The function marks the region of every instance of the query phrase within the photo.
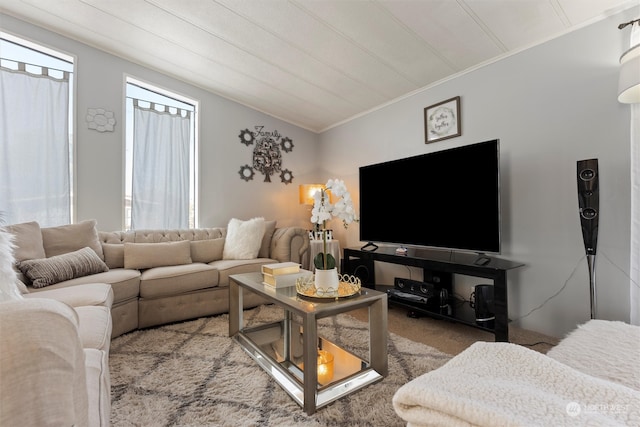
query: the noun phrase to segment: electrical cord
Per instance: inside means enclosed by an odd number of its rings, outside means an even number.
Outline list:
[[[531,343],[524,343],[518,344],[523,346],[532,347],[538,345],[547,345],[552,346],[552,347],[556,345],[545,341],[537,341],[539,342]]]
[[[631,277],[615,263],[609,258],[605,252],[601,252],[604,257],[619,271],[628,279],[634,284],[633,285],[639,289],[640,289],[640,285],[636,281],[631,279]]]
[[[509,319],[510,322],[517,321],[525,318],[541,308],[558,295],[565,289],[569,282],[576,272],[578,268],[585,256],[582,256],[575,266],[572,272],[558,291],[549,297],[539,305],[528,312],[524,315],[514,319]]]
[[[582,256],[567,279],[559,290],[544,301],[541,304],[534,308],[524,315],[514,319],[509,319],[509,322],[517,321],[522,319],[530,315],[534,312],[540,309],[564,290],[576,272],[579,266],[585,258],[585,256]],[[626,277],[630,279],[634,286],[638,287],[640,290],[640,285],[635,281],[631,280],[629,275],[623,270],[614,262],[610,259],[604,251],[600,251],[600,254],[606,259],[619,271]]]

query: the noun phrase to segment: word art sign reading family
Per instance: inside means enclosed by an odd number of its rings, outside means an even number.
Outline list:
[[[293,179],[293,173],[288,169],[283,169],[282,164],[282,152],[288,153],[293,150],[294,145],[291,139],[287,137],[283,137],[277,130],[269,131],[265,130],[263,126],[254,126],[254,131],[247,129],[241,130],[239,136],[240,142],[248,147],[254,145],[253,152],[252,165],[247,165],[241,166],[239,172],[241,179],[248,181],[252,180],[256,171],[261,172],[265,177],[264,182],[271,182],[271,175],[279,172],[281,181],[285,184],[291,183]]]

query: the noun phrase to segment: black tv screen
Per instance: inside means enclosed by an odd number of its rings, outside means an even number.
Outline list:
[[[492,140],[451,149],[360,167],[359,171],[360,201],[360,240],[366,242],[422,246],[483,253],[500,253],[501,234],[499,156],[499,140]]]

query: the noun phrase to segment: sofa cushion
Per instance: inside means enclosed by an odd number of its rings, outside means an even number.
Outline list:
[[[276,221],[265,221],[265,230],[262,241],[260,249],[258,254],[258,258],[268,258],[270,255],[270,250],[271,242],[276,226]]]
[[[266,258],[257,258],[252,260],[221,260],[215,261],[209,264],[210,266],[215,267],[218,271],[219,276],[218,281],[218,286],[225,287],[229,285],[229,275],[256,272],[261,272],[261,266],[265,264],[270,264],[276,262],[272,259]]]
[[[30,293],[36,295],[49,290],[58,289],[74,288],[78,285],[94,283],[105,283],[110,285],[113,291],[113,303],[114,305],[132,298],[136,298],[139,294],[140,271],[131,269],[112,269],[106,272],[81,277],[54,284],[47,287],[38,289],[32,288]]]
[[[81,306],[74,308],[79,318],[79,327],[78,325],[79,334],[83,348],[93,348],[109,353],[112,327],[112,322],[109,308],[102,306]]]
[[[118,244],[102,243],[102,247],[104,255],[104,260],[109,268],[124,268],[124,244]]]
[[[191,248],[191,257],[193,262],[206,263],[213,262],[211,261],[222,259],[225,240],[224,238],[218,238],[216,239],[211,239],[192,241],[190,242]]]
[[[197,263],[187,264],[188,265],[158,267],[146,270],[141,274],[140,291],[140,298],[154,298],[174,295],[186,293],[192,291],[215,287],[218,285],[218,271],[213,267],[207,264]]]
[[[53,227],[42,228],[42,236],[45,253],[48,258],[54,256],[72,252],[85,247],[90,247],[103,261],[104,257],[101,244],[98,238],[98,234],[96,226],[96,220],[86,220],[79,223]]]
[[[163,266],[170,266],[188,264],[192,263],[191,256],[191,250],[190,241],[183,241],[156,243],[124,243],[124,260],[125,268],[130,269],[144,269]]]
[[[10,225],[5,227],[6,231],[14,235],[14,240],[13,242],[15,246],[14,255],[16,261],[21,261],[27,259],[40,259],[46,257],[41,229],[38,223],[34,221],[23,223]]]
[[[40,288],[63,281],[92,274],[108,271],[108,267],[98,256],[93,249],[87,247],[73,252],[42,259],[25,260],[18,262],[18,267],[32,282],[33,288]]]
[[[114,293],[111,285],[104,283],[88,283],[78,286],[72,286],[53,289],[50,287],[25,295],[26,298],[48,298],[63,302],[71,307],[92,306],[103,306],[111,309],[114,299]]]
[[[259,217],[244,221],[234,218],[229,221],[227,229],[227,233],[223,253],[223,259],[229,260],[252,259],[256,258],[260,249],[265,231],[265,223],[264,218]]]

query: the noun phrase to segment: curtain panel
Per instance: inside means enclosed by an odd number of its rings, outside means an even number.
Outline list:
[[[630,144],[631,162],[630,166],[631,174],[631,230],[630,253],[630,324],[640,325],[640,215],[640,103],[631,104]],[[637,22],[632,25],[629,48],[640,44],[640,23]]]
[[[640,104],[632,104],[631,107],[631,235],[630,258],[630,324],[640,325]]]
[[[70,148],[69,139],[69,75],[66,71],[63,78],[49,77],[47,68],[42,67],[42,74],[38,75],[24,71],[25,65],[20,63],[18,70],[0,67],[0,209],[6,223],[13,223],[36,220],[43,226],[66,224],[71,222]]]
[[[189,224],[190,125],[191,115],[189,111],[178,110],[175,114],[169,112],[169,108],[164,106],[164,111],[158,111],[156,104],[152,103],[150,108],[144,108],[134,99],[134,118],[132,170],[132,196],[131,229],[168,228],[188,228]]]

